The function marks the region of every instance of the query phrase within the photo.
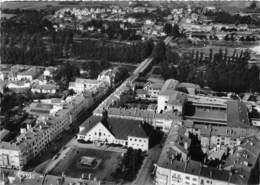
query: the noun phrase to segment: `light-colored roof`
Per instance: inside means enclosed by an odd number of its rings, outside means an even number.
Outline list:
[[[175,90],[177,86],[179,83],[179,81],[172,79],[168,79],[168,81],[167,79],[162,87],[162,91],[171,90]]]

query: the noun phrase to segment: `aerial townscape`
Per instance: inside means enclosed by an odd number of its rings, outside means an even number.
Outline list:
[[[195,1],[163,1],[92,1],[0,1],[0,8],[0,160],[0,185],[260,185],[260,1],[209,1],[205,0]]]

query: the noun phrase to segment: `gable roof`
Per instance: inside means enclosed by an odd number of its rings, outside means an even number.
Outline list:
[[[118,118],[108,118],[108,122],[109,128],[107,128],[114,136],[114,137],[118,139],[127,140],[127,137],[130,136],[142,138],[148,138],[148,137],[143,128],[141,125],[141,121],[124,119]],[[78,134],[83,135],[85,135],[93,128],[99,123],[102,121],[102,117],[96,116],[92,116],[83,123],[82,126],[85,128]]]

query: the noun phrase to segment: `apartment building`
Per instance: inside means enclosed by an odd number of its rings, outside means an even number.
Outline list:
[[[9,168],[22,169],[27,163],[38,155],[43,151],[47,149],[48,144],[61,133],[64,129],[69,127],[79,116],[83,110],[85,110],[93,104],[93,99],[90,97],[86,98],[80,95],[77,95],[72,97],[68,97],[64,102],[60,101],[55,101],[47,100],[40,102],[34,102],[29,108],[28,112],[38,117],[36,124],[32,126],[28,124],[26,128],[22,128],[20,135],[13,141],[9,142],[0,142],[0,166],[5,168]]]
[[[181,185],[185,184],[190,185],[223,185],[246,184],[255,184],[259,183],[259,163],[260,149],[259,140],[254,136],[244,139],[239,146],[235,147],[235,149],[231,151],[231,154],[225,162],[224,167],[214,168],[206,165],[197,161],[192,160],[186,156],[188,151],[185,147],[185,143],[181,145],[183,146],[182,150],[179,149],[180,141],[182,141],[178,138],[184,137],[183,138],[187,137],[187,133],[184,126],[173,125],[166,140],[166,141],[156,165],[155,185]],[[183,141],[189,141],[184,139]]]

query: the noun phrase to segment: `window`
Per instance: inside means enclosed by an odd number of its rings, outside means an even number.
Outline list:
[[[195,178],[191,179],[194,181],[197,181],[197,179]]]
[[[139,142],[142,142],[141,138],[140,140],[139,138]]]
[[[128,139],[131,141],[132,141],[132,138]]]
[[[133,140],[136,141],[137,141],[137,139]]]
[[[186,179],[189,180],[191,178],[188,176],[186,176]]]
[[[185,184],[189,185],[191,183],[187,182]]]

